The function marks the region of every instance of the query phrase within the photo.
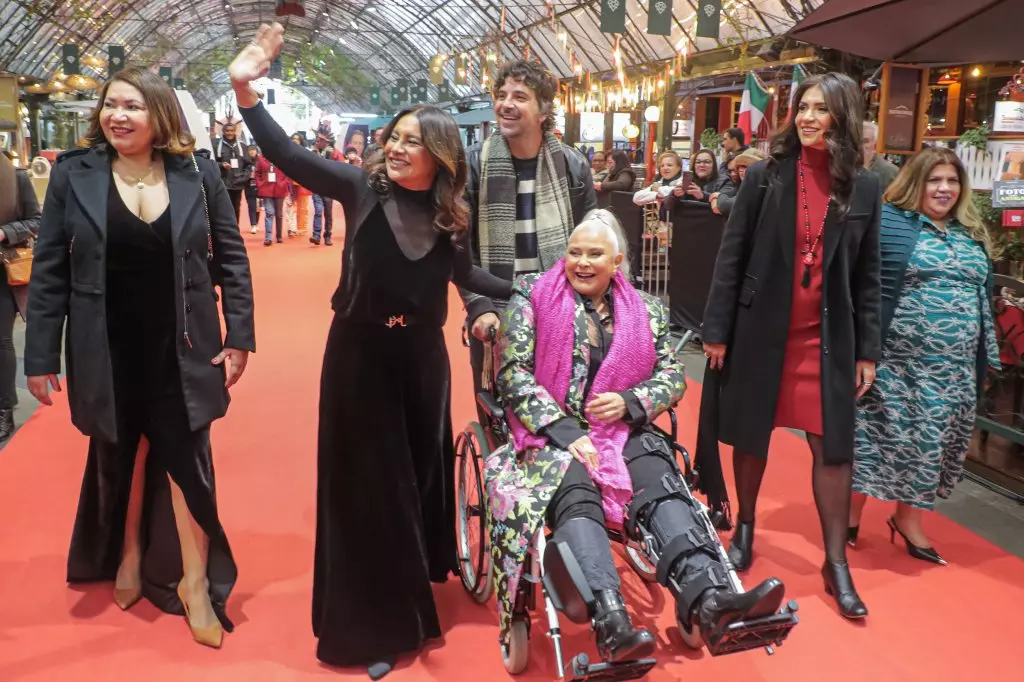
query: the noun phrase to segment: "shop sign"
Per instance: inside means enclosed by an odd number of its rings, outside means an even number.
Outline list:
[[[996,102],[994,120],[992,128],[993,132],[1024,132],[1024,102],[1002,101]]]
[[[992,206],[999,208],[1013,208],[1024,207],[1024,181],[1020,180],[1014,180],[1010,181],[994,181],[991,201],[992,199]]]
[[[685,120],[675,119],[672,124],[672,137],[677,138],[688,138],[692,136],[692,129],[693,121],[689,119]]]
[[[893,66],[890,73],[888,87],[887,107],[884,113],[885,118],[884,131],[884,148],[893,151],[914,151],[915,129],[921,71],[915,68],[898,67]]]

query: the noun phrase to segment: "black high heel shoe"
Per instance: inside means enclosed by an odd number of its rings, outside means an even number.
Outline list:
[[[856,547],[856,543],[858,538],[859,530],[859,525],[855,526],[848,526],[846,536],[847,545],[851,547]]]
[[[922,547],[915,545],[897,525],[894,517],[890,517],[886,520],[890,530],[890,541],[894,544],[895,535],[898,533],[904,541],[908,554],[913,558],[941,565],[947,565],[947,562],[931,547]]]
[[[737,525],[731,540],[727,555],[735,570],[741,572],[748,570],[752,563],[752,545],[754,537],[754,522],[747,522],[739,521]]]
[[[834,597],[836,601],[841,615],[848,619],[855,620],[865,618],[868,614],[868,609],[856,592],[847,562],[834,562],[827,559],[822,569],[822,573],[826,593]]]

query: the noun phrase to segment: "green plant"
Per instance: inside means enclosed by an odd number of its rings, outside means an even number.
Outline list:
[[[713,128],[707,128],[700,134],[700,142],[701,148],[710,150],[716,152],[721,147],[722,141],[721,135]]]
[[[1002,209],[993,206],[991,199],[991,192],[979,191],[973,191],[971,199],[975,207],[978,211],[986,227],[990,230],[1000,230],[1002,221]]]
[[[966,131],[959,138],[958,143],[966,147],[973,147],[977,149],[982,153],[987,153],[988,138],[991,132],[987,122]]]
[[[1011,234],[1003,234],[998,241],[996,249],[997,255],[997,259],[1012,262],[1018,262],[1024,260],[1024,242],[1015,231]]]

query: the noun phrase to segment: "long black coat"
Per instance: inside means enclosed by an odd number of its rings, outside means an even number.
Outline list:
[[[107,207],[111,178],[111,155],[102,149],[74,150],[61,155],[53,169],[44,206],[30,284],[24,372],[28,377],[60,373],[61,333],[67,319],[66,345],[68,390],[73,423],[83,433],[112,443],[117,441],[112,370],[106,323],[106,253]],[[196,154],[201,173],[195,171],[188,156],[164,154],[173,242],[177,321],[176,342],[183,390],[191,428],[195,431],[225,414],[229,402],[223,366],[213,366],[210,361],[225,347],[255,351],[252,286],[247,255],[218,166],[201,153]],[[227,334],[223,339],[211,271],[218,275]],[[203,204],[203,185],[208,195],[210,230]],[[212,238],[214,264],[208,262],[208,233]]]
[[[789,326],[793,291],[797,208],[796,159],[786,159],[770,167],[762,161],[749,168],[729,218],[718,256],[703,324],[703,341],[729,345],[723,371],[709,373],[701,413],[701,428],[705,442],[717,431],[717,439],[745,452],[765,457],[773,428]],[[856,361],[880,359],[880,310],[879,243],[880,198],[876,176],[861,169],[857,174],[848,214],[840,221],[834,199],[830,206],[823,239],[823,288],[821,318],[821,389],[826,463],[852,462],[856,398]]]

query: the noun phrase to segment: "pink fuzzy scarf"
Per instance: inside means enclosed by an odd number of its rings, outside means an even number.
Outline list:
[[[538,280],[532,291],[531,302],[536,322],[535,379],[564,409],[572,374],[577,305],[573,290],[565,273],[563,258]],[[656,361],[648,308],[639,294],[619,271],[612,281],[614,331],[610,348],[596,375],[588,398],[602,393],[627,391],[652,377]],[[599,454],[599,468],[587,468],[591,478],[601,491],[606,521],[621,525],[625,506],[633,496],[632,483],[622,453],[631,428],[622,419],[610,424],[588,419],[590,437]],[[542,448],[548,443],[546,437],[530,433],[510,411],[508,417],[517,453],[529,448]]]

